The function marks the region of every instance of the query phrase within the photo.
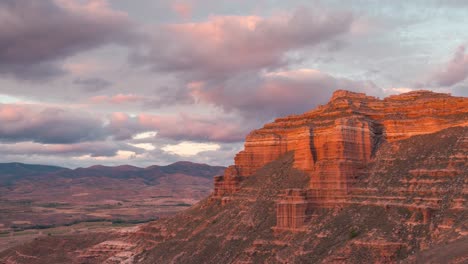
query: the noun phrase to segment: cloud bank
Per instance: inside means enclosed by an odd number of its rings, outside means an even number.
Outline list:
[[[156,71],[179,72],[182,78],[201,79],[223,79],[244,72],[266,68],[270,69],[282,67],[290,63],[292,59],[287,56],[288,52],[309,47],[334,38],[350,31],[354,18],[351,12],[332,12],[316,9],[298,9],[294,12],[270,17],[248,16],[213,16],[204,21],[200,22],[163,25],[156,29],[146,50],[134,55],[134,63],[139,64],[148,64]]]
[[[451,60],[446,64],[444,69],[439,72],[435,73],[434,80],[437,85],[444,86],[452,86],[461,82],[468,78],[468,54],[465,54],[466,48],[463,44],[457,48]]]
[[[75,1],[70,0],[1,0],[0,5],[0,73],[10,75],[20,79],[34,80],[46,78],[64,73],[64,69],[60,65],[60,61],[75,54],[110,43],[126,43],[131,39],[132,23],[125,13],[112,10],[105,0]]]

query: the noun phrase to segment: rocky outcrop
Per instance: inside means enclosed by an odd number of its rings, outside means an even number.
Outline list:
[[[384,142],[395,142],[418,135],[429,134],[451,127],[464,127],[468,125],[468,99],[453,97],[448,94],[419,91],[389,97],[382,100],[359,93],[344,91],[336,91],[329,103],[305,114],[280,118],[258,130],[254,131],[247,136],[244,150],[236,155],[235,164],[227,169],[224,176],[220,176],[215,179],[215,190],[212,197],[221,199],[223,205],[231,200],[230,196],[239,190],[241,182],[266,164],[273,161],[288,152],[294,152],[294,167],[307,173],[310,178],[309,188],[301,190],[293,189],[284,191],[279,197],[276,205],[277,223],[275,230],[301,230],[308,220],[314,208],[331,208],[345,205],[366,203],[382,206],[404,208],[414,213],[412,219],[420,219],[421,223],[427,224],[432,211],[439,209],[437,196],[426,198],[417,195],[412,202],[408,202],[407,195],[409,191],[437,193],[443,190],[423,190],[427,185],[442,181],[442,178],[456,176],[461,172],[450,167],[442,169],[430,170],[422,168],[409,171],[414,178],[405,182],[408,187],[396,188],[391,195],[380,196],[372,194],[372,190],[365,187],[359,188],[357,182],[358,178],[362,177],[380,145]],[[455,198],[453,207],[459,207],[464,202],[463,198]],[[439,180],[416,179],[423,175]]]
[[[335,198],[345,195],[350,191],[351,185],[371,159],[379,145],[383,141],[392,142],[417,135],[433,133],[450,127],[467,125],[468,102],[466,98],[453,97],[448,94],[443,94],[426,91],[417,91],[389,97],[383,100],[360,93],[339,90],[334,93],[329,103],[305,114],[280,118],[258,130],[254,131],[247,136],[244,150],[236,155],[235,164],[227,169],[224,176],[216,178],[214,196],[219,198],[236,192],[242,179],[251,175],[266,164],[292,150],[295,156],[294,167],[310,174],[310,185],[311,193],[317,200]]]
[[[134,252],[131,250],[136,246],[126,242],[115,240],[117,241],[107,241],[103,242],[81,252],[78,258],[84,263],[95,261],[102,261],[103,258],[107,256],[108,258],[102,263],[122,263],[126,261],[127,263],[131,263]]]
[[[301,230],[304,226],[308,218],[307,211],[309,203],[307,197],[307,191],[300,189],[289,189],[284,191],[281,195],[280,193],[278,202],[276,204],[276,209],[277,223],[274,230],[278,231],[285,230]]]
[[[229,166],[225,171],[224,175],[220,176],[215,176],[214,179],[214,191],[213,196],[216,197],[221,197],[225,195],[225,194],[229,194],[234,193],[238,191],[240,187],[240,183],[242,179],[242,177],[240,176],[236,166]]]

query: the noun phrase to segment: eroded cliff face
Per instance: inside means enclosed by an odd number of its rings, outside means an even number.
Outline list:
[[[236,155],[235,164],[227,169],[225,175],[216,178],[214,197],[221,197],[237,192],[240,181],[253,174],[260,168],[290,151],[294,152],[294,167],[310,174],[310,194],[317,199],[338,198],[348,193],[355,179],[372,159],[375,152],[382,142],[392,142],[418,135],[433,133],[451,127],[467,125],[468,102],[466,98],[453,97],[448,94],[443,94],[426,91],[417,91],[386,98],[382,100],[363,94],[339,90],[335,92],[329,103],[305,114],[280,118],[258,130],[254,131],[247,136],[244,150]]]
[[[420,263],[427,263],[432,259],[439,259],[438,263],[465,263],[468,259],[466,244],[468,240],[467,206],[468,180],[468,126],[454,126],[435,133],[413,136],[406,139],[380,142],[375,150],[371,149],[367,160],[354,153],[366,153],[365,143],[350,144],[339,151],[336,159],[320,159],[319,149],[312,173],[296,169],[298,163],[296,153],[289,152],[259,169],[254,174],[242,178],[236,192],[224,195],[221,200],[209,199],[177,218],[147,226],[145,230],[149,240],[155,240],[159,243],[146,255],[140,255],[142,262],[209,263]],[[338,179],[344,175],[349,178],[346,192],[330,192],[341,186],[326,178]],[[329,144],[342,146],[348,144],[340,138],[341,127],[326,139],[341,139]],[[350,121],[346,126],[355,125],[359,127],[357,134],[368,129],[367,123]],[[347,160],[342,161],[348,151],[355,154]],[[164,239],[157,238],[156,234],[167,234]],[[317,180],[311,179],[311,175],[322,175]]]

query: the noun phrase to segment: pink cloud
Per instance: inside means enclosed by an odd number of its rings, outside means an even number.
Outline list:
[[[108,102],[109,98],[108,96],[94,96],[89,99],[90,102],[97,104],[104,103]]]
[[[234,142],[243,140],[245,136],[250,128],[243,124],[241,120],[237,120],[216,118],[183,114],[168,116],[154,116],[141,114],[143,115],[138,116],[140,123],[146,127],[150,127],[158,131],[158,136],[179,140],[211,141],[222,142]]]
[[[100,104],[104,103],[109,104],[119,104],[132,103],[142,101],[145,99],[141,96],[139,96],[131,94],[116,94],[118,95],[110,96],[95,96],[90,98],[89,101],[96,104]]]
[[[5,122],[14,122],[18,121],[23,118],[24,114],[28,111],[24,108],[20,106],[16,105],[1,105],[0,108],[0,120],[4,121]]]
[[[78,156],[89,155],[93,157],[112,157],[116,155],[119,150],[129,150],[137,153],[142,151],[141,150],[128,145],[114,142],[88,142],[69,144],[43,144],[32,142],[18,142],[14,144],[6,144],[0,143],[0,151],[2,154],[15,155],[31,155],[54,156],[59,155],[64,156]]]
[[[121,112],[115,112],[110,115],[110,119],[111,123],[119,123],[121,124],[126,122],[130,120],[131,118],[128,114]]]
[[[454,54],[452,58],[446,65],[444,69],[437,73],[435,75],[433,78],[438,85],[447,86],[451,86],[463,81],[468,77],[468,54],[465,54],[466,48],[464,45],[458,47]]]
[[[318,10],[300,9],[292,13],[267,17],[251,16],[212,16],[208,20],[200,22],[175,24],[168,24],[157,30],[153,40],[153,44],[147,52],[143,52],[134,56],[136,62],[145,62],[153,66],[156,70],[165,71],[174,71],[184,73],[183,78],[189,78],[193,81],[202,81],[206,79],[218,79],[244,72],[263,69],[277,68],[288,63],[287,52],[303,49],[348,33],[354,18],[351,13],[333,12]]]
[[[190,4],[186,3],[173,3],[171,7],[173,11],[183,18],[188,18],[191,16],[192,12],[192,7]]]
[[[72,13],[79,14],[85,17],[100,17],[104,19],[119,20],[124,19],[128,19],[128,15],[125,12],[114,10],[111,8],[107,0],[88,0],[84,1],[68,0],[54,0],[53,2],[64,9]]]
[[[143,100],[143,97],[131,94],[118,94],[114,96],[109,100],[113,103],[118,104],[133,102],[135,102]]]
[[[151,131],[157,131],[157,136],[163,138],[175,140],[207,141],[224,142],[237,142],[243,140],[244,136],[252,129],[252,125],[245,122],[238,118],[203,116],[185,114],[171,115],[163,115],[141,114],[133,117],[125,113],[114,113],[109,116],[109,123],[107,128],[116,139],[128,139],[139,133]]]

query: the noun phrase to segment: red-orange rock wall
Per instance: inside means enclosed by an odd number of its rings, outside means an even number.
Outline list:
[[[307,216],[306,212],[308,206],[307,195],[306,191],[299,189],[289,189],[284,192],[279,198],[278,202],[276,204],[276,210],[277,222],[276,229],[281,231],[282,230],[297,230],[301,229],[304,225],[306,221]]]
[[[236,155],[235,160],[235,164],[239,169],[240,176],[248,176],[253,174],[258,169],[262,167],[266,164],[276,159],[287,151],[287,146],[286,135],[273,133],[269,134],[252,132],[246,139],[245,149]]]
[[[236,155],[235,160],[236,167],[238,167],[240,176],[248,176],[253,174],[258,169],[262,167],[266,164],[277,159],[279,157],[287,152],[291,151],[295,152],[297,167],[305,170],[309,170],[313,168],[313,163],[314,159],[312,150],[313,146],[313,135],[311,129],[306,126],[302,127],[289,129],[288,128],[275,131],[269,131],[265,133],[264,131],[255,131],[246,137],[245,149]]]
[[[328,195],[332,195],[336,191],[338,196],[347,192],[349,184],[354,180],[359,173],[360,169],[371,159],[372,149],[378,139],[379,135],[374,132],[373,124],[366,120],[354,118],[342,118],[336,120],[334,126],[318,129],[314,132],[314,145],[316,150],[317,162],[311,174],[310,188],[315,189],[329,190]]]
[[[223,181],[218,181],[216,189],[223,189],[222,193],[230,193],[235,192],[237,184],[245,177],[252,175],[260,168],[289,151],[294,151],[295,157],[294,163],[295,168],[308,172],[311,176],[310,187],[324,197],[339,196],[348,192],[350,183],[359,175],[361,169],[371,160],[373,152],[377,149],[380,141],[384,140],[390,142],[408,138],[417,135],[432,133],[454,126],[468,126],[468,99],[424,91],[420,91],[389,97],[382,100],[362,94],[343,91],[336,91],[328,105],[320,106],[315,110],[303,114],[280,118],[260,129],[254,131],[246,137],[245,149],[236,155],[234,167],[227,170]]]

